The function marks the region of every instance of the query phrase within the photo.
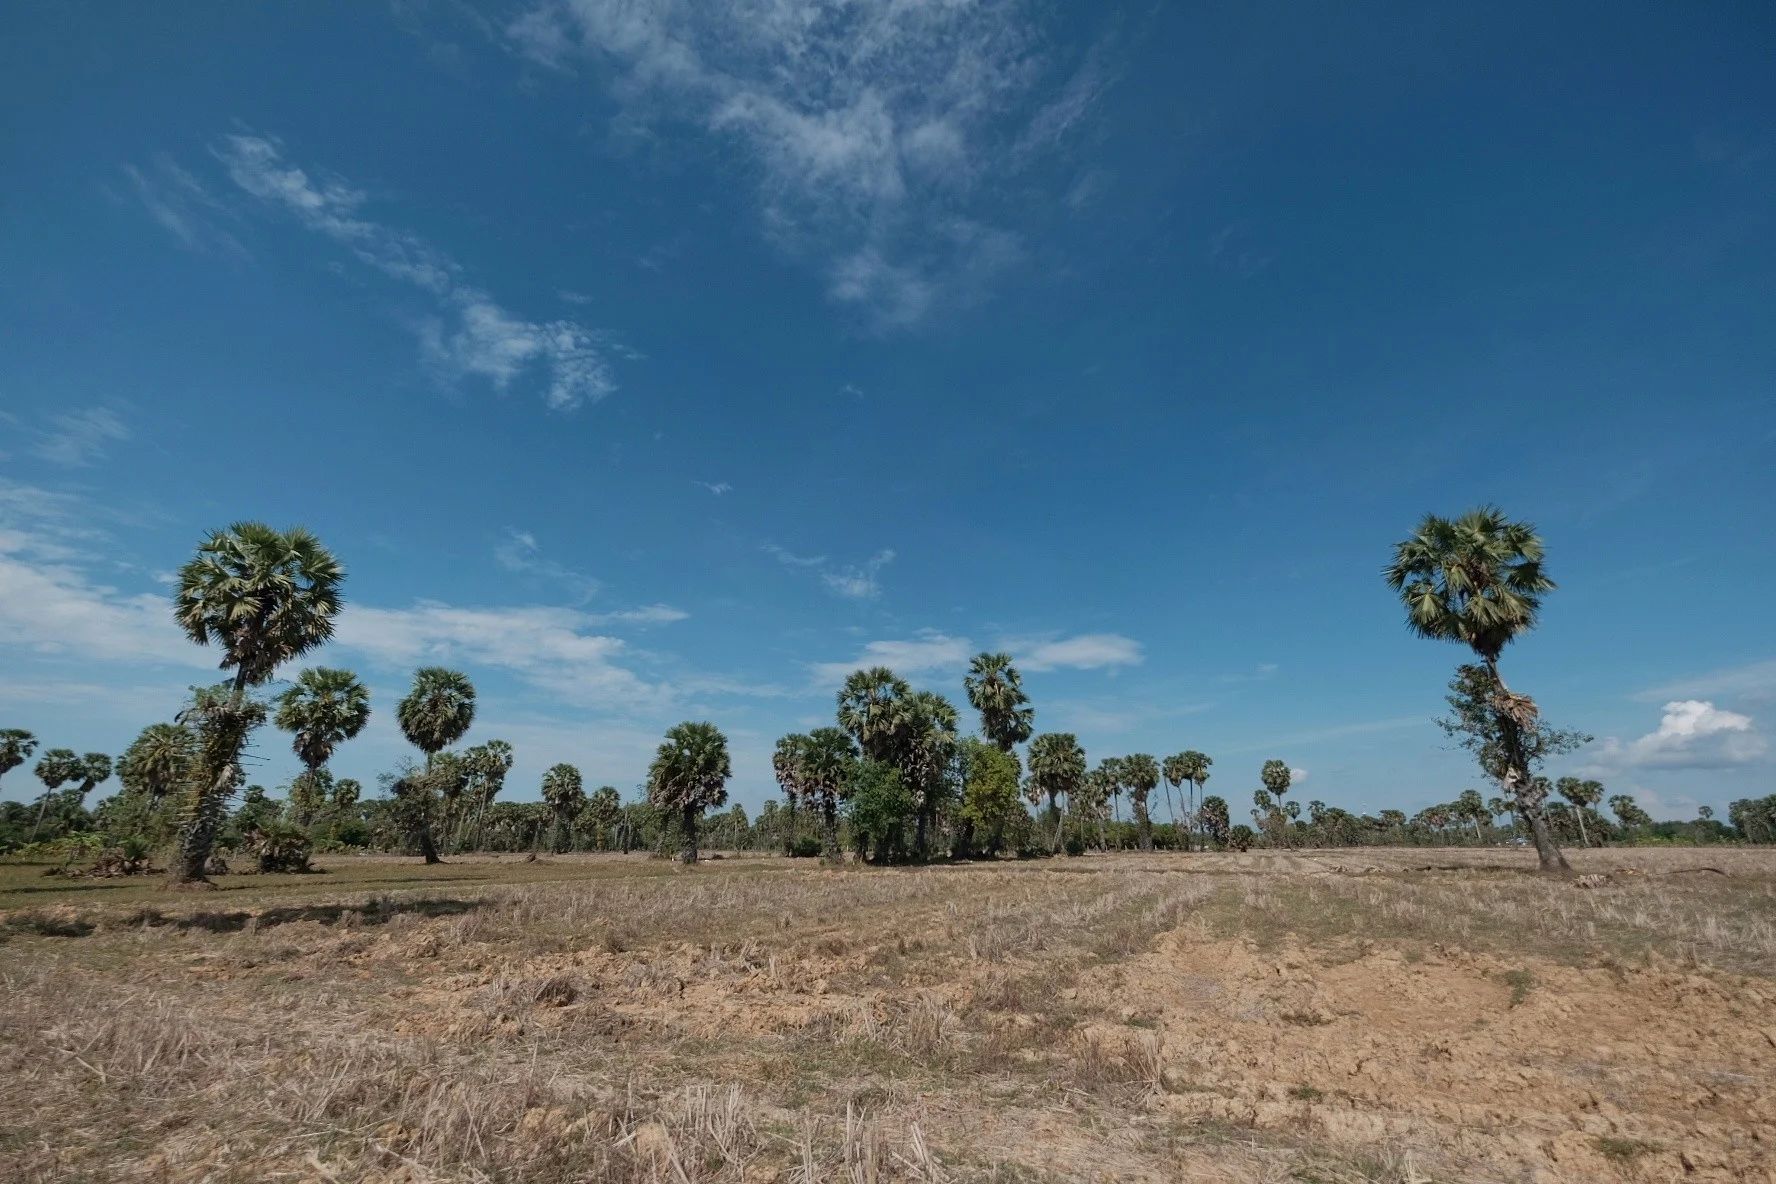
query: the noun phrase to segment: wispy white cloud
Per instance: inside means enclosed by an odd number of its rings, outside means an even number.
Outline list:
[[[1013,641],[1005,643],[1012,653],[1017,663],[1027,670],[1040,672],[1061,669],[1098,669],[1138,665],[1145,659],[1140,642],[1118,634],[1087,634],[1036,641]]]
[[[693,482],[702,487],[712,494],[718,497],[723,496],[732,491],[733,486],[726,481],[706,482],[700,480]]]
[[[872,599],[880,595],[881,589],[879,577],[881,570],[897,557],[892,549],[883,549],[860,564],[834,564],[824,556],[803,557],[775,544],[768,543],[762,548],[787,567],[810,570],[816,573],[824,586],[839,595],[852,599]]]
[[[1752,703],[1776,702],[1776,658],[1717,670],[1650,689],[1635,695],[1635,699],[1645,702],[1663,702],[1674,699],[1701,698],[1727,698]]]
[[[1769,744],[1750,716],[1718,707],[1712,701],[1692,699],[1665,702],[1657,729],[1628,742],[1606,737],[1591,759],[1602,768],[1645,769],[1717,769],[1734,768],[1761,762],[1769,754]]]
[[[42,459],[67,467],[84,467],[104,458],[109,444],[130,439],[130,428],[115,411],[104,407],[93,407],[51,417],[48,428],[41,432],[33,451]]]
[[[1067,65],[1065,48],[1047,40],[1035,5],[1026,1],[762,0],[731,6],[680,0],[540,0],[507,25],[513,50],[550,69],[567,70],[587,61],[605,75],[629,122],[663,117],[726,136],[744,147],[756,177],[764,226],[771,239],[823,270],[829,295],[882,329],[904,328],[974,299],[1023,256],[1017,236],[982,219],[980,192],[1012,177],[1039,154],[1053,154],[1089,116],[1110,77],[1100,48]]]
[[[230,134],[213,149],[234,185],[243,193],[345,249],[362,264],[428,295],[434,311],[418,321],[417,330],[424,358],[449,382],[480,378],[502,392],[527,375],[536,373],[544,402],[553,410],[569,411],[609,395],[617,386],[610,357],[617,350],[606,334],[571,319],[531,320],[510,311],[484,290],[464,280],[464,270],[454,259],[418,236],[366,215],[367,195],[340,178],[313,173],[287,160],[278,140],[249,134]]]
[[[507,537],[494,548],[495,561],[507,571],[557,583],[568,589],[580,604],[586,603],[601,589],[600,581],[543,556],[540,544],[534,534],[526,531],[508,528]]]
[[[230,225],[238,216],[235,210],[208,190],[199,179],[167,156],[159,155],[145,169],[126,164],[123,169],[135,194],[153,220],[185,247],[190,250],[244,260],[249,254]]]

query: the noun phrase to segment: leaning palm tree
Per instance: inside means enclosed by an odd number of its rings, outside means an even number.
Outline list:
[[[33,772],[46,787],[40,798],[40,806],[32,832],[34,841],[41,827],[50,801],[55,792],[63,785],[79,779],[84,769],[79,757],[72,749],[55,748],[46,751],[36,764]]]
[[[1033,712],[1021,687],[1021,677],[1008,654],[983,652],[974,657],[963,683],[969,702],[980,713],[982,734],[1002,751],[1009,752],[1018,744],[1028,740],[1033,730]]]
[[[683,845],[680,858],[687,864],[696,863],[698,855],[697,832],[698,819],[706,809],[723,806],[727,798],[726,785],[732,770],[725,736],[711,723],[686,721],[670,729],[649,768],[647,790],[650,803],[659,809],[678,813],[681,821]]]
[[[358,735],[368,722],[371,707],[368,689],[351,671],[320,667],[305,670],[279,698],[274,724],[292,735],[292,749],[305,768],[302,777],[315,784],[303,787],[302,798],[312,804],[298,813],[297,825],[305,825],[311,820],[307,816],[323,794],[319,774],[341,743]]]
[[[38,746],[37,738],[30,732],[23,729],[9,728],[0,730],[0,777],[25,763],[35,752]]]
[[[551,846],[557,854],[566,852],[571,846],[573,820],[585,806],[586,798],[580,771],[571,764],[559,763],[548,769],[542,781],[541,796],[554,815],[554,841]]]
[[[1571,776],[1560,778],[1555,786],[1557,792],[1573,805],[1581,836],[1581,845],[1588,848],[1589,842],[1585,819],[1587,809],[1594,806],[1603,799],[1605,790],[1601,782],[1594,780],[1583,780]]]
[[[783,855],[793,855],[796,838],[796,811],[798,800],[804,795],[804,767],[809,736],[793,732],[777,740],[772,759],[773,774],[785,797],[787,806],[782,838]]]
[[[332,636],[344,569],[312,533],[299,527],[283,532],[260,523],[243,522],[213,533],[179,572],[174,615],[189,638],[200,645],[216,644],[222,651],[221,669],[235,671],[225,693],[201,692],[184,717],[199,736],[199,753],[185,806],[180,852],[169,881],[176,886],[208,885],[204,872],[225,803],[240,778],[239,758],[250,733],[266,717],[262,705],[248,703],[247,691],[268,681],[279,666],[325,643]]]
[[[859,751],[849,734],[837,727],[821,727],[802,738],[804,742],[800,755],[799,774],[802,794],[821,819],[823,861],[836,864],[842,861],[838,832],[838,808],[851,794]]]
[[[1489,681],[1488,696],[1500,752],[1499,781],[1531,828],[1542,872],[1570,872],[1570,868],[1554,840],[1545,816],[1544,799],[1533,789],[1526,735],[1538,726],[1538,712],[1532,698],[1509,691],[1497,667],[1504,647],[1535,626],[1543,596],[1556,586],[1543,570],[1543,543],[1530,523],[1511,521],[1496,507],[1484,506],[1452,520],[1427,514],[1412,536],[1396,545],[1394,561],[1383,573],[1388,584],[1402,597],[1409,629],[1421,637],[1465,644],[1481,659]]]
[[[1129,790],[1137,828],[1138,843],[1141,850],[1149,851],[1153,850],[1152,822],[1148,804],[1150,795],[1160,782],[1161,776],[1159,765],[1150,754],[1136,753],[1124,758],[1122,764],[1123,779]]]
[[[1065,795],[1070,800],[1080,787],[1086,772],[1086,756],[1075,735],[1070,733],[1043,733],[1034,737],[1030,743],[1029,756],[1028,795],[1033,804],[1038,804],[1046,797],[1054,829],[1052,851],[1061,851],[1063,842],[1063,820],[1058,800]]]

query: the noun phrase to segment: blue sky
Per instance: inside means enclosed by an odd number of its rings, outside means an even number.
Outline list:
[[[1093,756],[1199,747],[1217,760],[1210,786],[1243,807],[1266,757],[1304,771],[1299,796],[1367,810],[1447,799],[1478,778],[1429,723],[1460,651],[1410,638],[1378,571],[1419,516],[1494,501],[1542,528],[1560,590],[1505,669],[1556,721],[1599,737],[1569,764],[1667,813],[1775,790],[1776,632],[1758,607],[1776,575],[1776,71],[1776,23],[1762,6],[1542,5],[1057,4],[955,0],[518,0],[385,4],[27,4],[0,45],[0,176],[0,725],[31,727],[49,744],[118,751],[214,665],[172,629],[166,580],[207,530],[244,516],[314,528],[350,568],[340,637],[319,660],[360,670],[382,710],[334,766],[370,782],[405,752],[389,710],[416,664],[456,664],[482,688],[473,740],[506,737],[520,754],[508,793],[525,799],[556,760],[628,790],[669,723],[709,717],[731,735],[739,801],[763,801],[775,736],[826,721],[843,671],[878,659],[957,700],[968,654],[1008,647],[1024,666],[1040,729],[1075,730]],[[255,777],[275,786],[293,770],[281,735],[263,734]],[[17,799],[36,785],[19,770],[0,789]]]

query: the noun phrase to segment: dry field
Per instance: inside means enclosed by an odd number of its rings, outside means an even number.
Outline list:
[[[741,1181],[888,1180],[1417,1181],[1776,1180],[1776,851],[1594,851],[1577,857],[1580,872],[1613,874],[1588,888],[1533,877],[1527,852],[1369,850],[1300,854],[1126,856],[901,870],[829,869],[767,858],[720,860],[689,871],[641,858],[571,857],[537,862],[340,860],[315,877],[229,877],[217,894],[172,897],[143,884],[46,880],[33,868],[0,868],[0,1179],[28,1181]]]

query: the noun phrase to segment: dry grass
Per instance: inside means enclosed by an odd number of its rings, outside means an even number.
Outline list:
[[[1382,1181],[1762,1178],[1776,1163],[1776,853],[1583,852],[1578,870],[1610,877],[1591,889],[1525,875],[1523,852],[1368,851],[1232,856],[1153,855],[880,871],[767,859],[727,860],[691,871],[633,857],[454,862],[439,870],[387,859],[335,861],[323,877],[240,877],[200,900],[140,887],[56,892],[14,869],[0,879],[0,927],[0,1178],[25,1180],[810,1181],[1127,1179]]]

